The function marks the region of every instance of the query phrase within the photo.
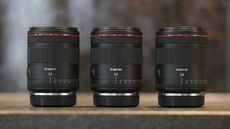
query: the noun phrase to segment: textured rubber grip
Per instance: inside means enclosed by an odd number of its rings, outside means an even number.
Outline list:
[[[119,48],[113,47],[115,48],[92,48],[91,51],[91,63],[94,64],[115,64],[142,64],[142,49],[140,48],[123,48],[117,47]]]
[[[205,49],[203,48],[193,48],[180,47],[176,48],[157,48],[157,64],[204,64],[205,62]]]
[[[41,48],[37,47],[29,47],[28,50],[28,63],[50,63],[48,62],[55,63],[69,63],[78,64],[79,58],[78,60],[79,54],[79,48],[75,47],[65,47],[67,48],[59,47],[45,47]]]

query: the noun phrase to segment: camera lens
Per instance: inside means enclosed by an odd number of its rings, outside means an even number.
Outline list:
[[[160,29],[156,34],[156,86],[159,92],[158,100],[160,105],[164,107],[201,107],[204,103],[204,92],[207,86],[207,79],[205,73],[205,63],[206,65],[205,56],[207,44],[207,34],[205,30],[201,28],[185,26],[180,26],[178,27],[168,27]]]
[[[117,107],[132,106],[137,106],[139,103],[139,90],[141,89],[142,81],[142,35],[141,31],[137,28],[120,26],[118,27],[102,27],[94,28],[91,34],[91,87],[94,92],[94,104],[97,106]]]
[[[67,27],[31,27],[28,33],[28,63],[27,70],[28,84],[28,88],[30,91],[30,99],[31,105],[36,106],[72,106],[76,104],[76,91],[79,85],[79,42],[79,33],[77,28]]]

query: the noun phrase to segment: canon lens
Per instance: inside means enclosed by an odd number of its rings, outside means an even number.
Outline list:
[[[27,70],[28,84],[28,88],[30,92],[30,99],[31,105],[36,106],[72,106],[76,104],[76,90],[78,89],[79,81],[79,34],[77,28],[67,27],[31,27],[28,33],[28,65]]]
[[[160,105],[164,107],[201,107],[204,103],[204,92],[207,86],[207,79],[205,73],[206,63],[205,59],[207,43],[207,34],[205,30],[201,28],[185,26],[181,26],[177,27],[171,27],[161,28],[156,34],[156,86],[159,92],[158,100]]]
[[[130,106],[137,106],[139,103],[139,90],[141,89],[142,81],[142,35],[141,31],[137,28],[118,26],[120,27],[102,27],[94,28],[91,34],[91,86],[94,93],[94,104],[97,106],[117,107]]]

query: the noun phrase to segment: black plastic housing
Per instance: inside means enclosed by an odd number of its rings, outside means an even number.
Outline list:
[[[206,65],[206,59],[207,37],[207,33],[204,29],[195,27],[183,26],[179,26],[177,27],[171,27],[161,28],[156,34],[156,86],[159,92],[159,105],[166,107],[201,107],[204,103],[204,92],[207,88]]]
[[[97,106],[117,107],[128,106],[137,106],[139,103],[139,96],[138,92],[140,91],[142,83],[142,35],[141,31],[137,28],[118,26],[120,27],[98,27],[93,30],[91,34],[91,89],[95,92],[94,97],[94,104]],[[99,93],[106,93],[106,95],[102,95]]]
[[[78,90],[79,84],[79,33],[77,28],[69,27],[57,27],[31,27],[28,33],[28,63],[27,70],[28,84],[28,88],[31,93],[31,104],[34,106],[38,106],[42,107],[49,106],[72,106],[76,104],[76,90]]]

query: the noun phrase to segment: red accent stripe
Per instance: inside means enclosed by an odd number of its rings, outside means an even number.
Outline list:
[[[207,35],[203,34],[159,34],[161,35],[156,35],[156,37],[209,37]]]
[[[142,35],[138,34],[95,34],[90,36],[94,37],[142,37]]]
[[[79,34],[31,34],[27,35],[32,37],[35,36],[33,37],[40,36],[58,36],[71,37],[79,37]]]

